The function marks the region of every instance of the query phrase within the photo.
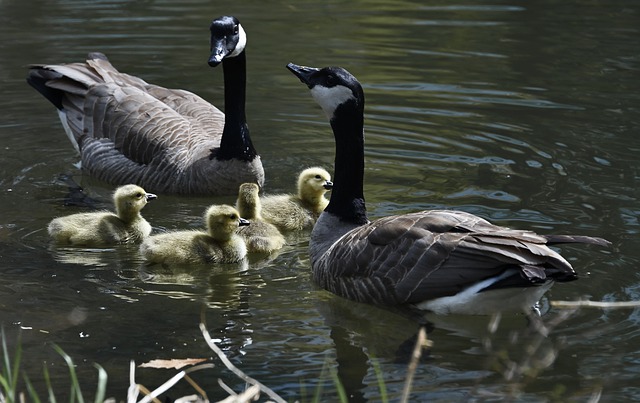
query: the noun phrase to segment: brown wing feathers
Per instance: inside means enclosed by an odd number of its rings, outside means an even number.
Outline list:
[[[557,253],[547,247],[548,238],[531,232],[496,226],[480,218],[462,212],[446,211],[426,211],[400,216],[387,217],[364,226],[346,235],[334,245],[327,269],[331,275],[322,279],[328,287],[339,294],[365,302],[390,303],[417,303],[425,300],[454,294],[475,283],[500,274],[509,268],[517,268],[520,275],[509,277],[493,287],[531,286],[552,279],[558,281],[569,281],[578,278],[569,263]],[[601,244],[605,241],[598,238],[561,236],[550,238],[555,242],[575,242]]]

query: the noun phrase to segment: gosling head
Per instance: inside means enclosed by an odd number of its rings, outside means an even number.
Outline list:
[[[117,215],[125,221],[129,220],[137,216],[147,203],[152,200],[157,198],[156,194],[148,193],[139,186],[133,184],[129,184],[117,188],[113,195],[113,198]]]
[[[215,240],[225,241],[230,239],[239,226],[244,226],[249,225],[249,221],[241,217],[238,211],[233,207],[229,205],[212,205],[206,211],[204,217],[208,232]]]
[[[290,63],[286,66],[303,83],[308,86],[314,99],[321,107],[328,119],[332,121],[343,112],[355,116],[361,115],[364,110],[364,92],[358,80],[346,70],[340,67],[326,67],[322,69],[297,65]],[[356,109],[359,113],[355,115],[351,109]]]
[[[236,206],[239,213],[242,217],[251,220],[255,220],[260,218],[261,208],[261,204],[259,196],[259,186],[254,183],[245,183],[240,185]]]
[[[299,174],[297,187],[300,198],[305,199],[308,195],[321,196],[333,187],[330,174],[324,169],[320,167],[312,167],[304,170]]]
[[[247,36],[238,19],[232,16],[223,16],[213,20],[210,26],[211,38],[210,47],[211,45],[211,52],[208,63],[212,68],[218,65],[226,58],[236,57],[244,51],[247,40]]]

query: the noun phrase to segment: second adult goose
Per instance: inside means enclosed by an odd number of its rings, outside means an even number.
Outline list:
[[[489,314],[500,311],[530,309],[553,283],[575,280],[577,276],[571,265],[547,245],[568,242],[609,245],[605,239],[583,236],[543,235],[494,225],[480,217],[460,211],[436,210],[386,217],[370,223],[367,217],[363,189],[364,157],[363,115],[365,98],[361,85],[349,72],[337,66],[320,69],[290,64],[286,67],[310,88],[312,95],[329,119],[334,134],[336,147],[334,183],[329,205],[321,215],[312,232],[310,242],[310,255],[314,280],[322,287],[343,297],[357,301],[390,306],[401,306],[438,313]]]
[[[236,17],[225,16],[215,19],[211,24],[211,54],[208,62],[211,67],[223,63],[225,114],[198,96],[185,90],[169,89],[147,83],[140,78],[117,71],[102,53],[91,53],[85,63],[77,63],[62,65],[31,65],[27,81],[57,108],[63,126],[76,150],[80,153],[82,168],[93,176],[115,185],[136,183],[153,192],[187,194],[231,195],[236,193],[239,185],[246,182],[264,183],[264,173],[261,160],[251,141],[245,115],[246,58],[245,54],[246,34]]]

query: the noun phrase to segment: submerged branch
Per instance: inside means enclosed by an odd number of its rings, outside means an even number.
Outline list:
[[[234,365],[231,362],[224,353],[215,343],[211,337],[207,329],[203,318],[200,324],[200,328],[205,340],[209,346],[217,355],[226,367],[241,379],[246,382],[252,385],[258,386],[260,390],[269,396],[270,398],[279,403],[285,403],[287,402],[272,390],[258,381],[250,377]]]
[[[559,308],[578,308],[582,307],[605,308],[636,308],[640,307],[640,301],[620,301],[616,302],[598,301],[583,300],[573,301],[553,301],[553,300],[549,302],[551,306]]]

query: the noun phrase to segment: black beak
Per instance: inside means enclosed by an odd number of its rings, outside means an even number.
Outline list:
[[[146,193],[146,200],[148,201],[153,200],[157,198],[157,195],[150,193]]]
[[[246,226],[250,225],[250,222],[247,220],[243,218],[239,218],[239,224],[240,228],[242,226]]]
[[[321,69],[311,67],[303,66],[296,65],[292,63],[288,63],[286,67],[289,70],[300,79],[300,81],[306,85],[310,88],[314,87],[311,81],[311,76],[315,73]]]
[[[324,189],[329,190],[331,190],[333,187],[333,182],[331,181],[326,181],[324,185],[323,184]]]
[[[224,38],[217,39],[212,37],[211,40],[211,53],[209,58],[208,63],[210,67],[215,67],[219,65],[228,54],[229,52],[226,46],[226,39]]]

